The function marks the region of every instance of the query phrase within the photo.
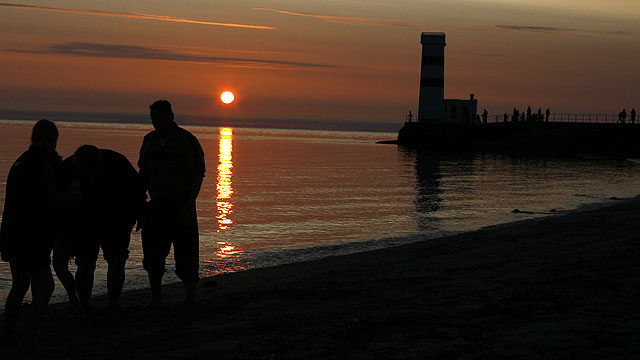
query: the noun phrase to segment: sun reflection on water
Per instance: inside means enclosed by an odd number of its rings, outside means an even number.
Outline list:
[[[218,248],[216,252],[216,256],[219,258],[227,258],[232,257],[232,256],[241,254],[243,251],[237,246],[228,243],[222,242],[218,242]]]
[[[213,237],[220,240],[211,242],[213,246],[209,248],[211,257],[205,260],[203,266],[200,271],[200,275],[204,277],[230,272],[245,270],[253,266],[241,257],[245,252],[240,247],[229,242],[229,237],[227,232],[231,230],[234,223],[231,217],[233,213],[233,204],[232,200],[233,192],[232,182],[233,170],[233,129],[228,127],[223,127],[219,129],[219,144],[217,174],[216,193],[216,206],[217,234]]]
[[[233,224],[233,220],[229,217],[232,213],[233,203],[230,201],[233,193],[232,183],[233,155],[233,128],[222,127],[219,131],[219,146],[217,174],[217,213],[216,218],[218,222],[218,231],[227,229]]]

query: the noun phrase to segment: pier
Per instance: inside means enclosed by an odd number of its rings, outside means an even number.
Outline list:
[[[431,150],[452,152],[459,151],[474,151],[508,153],[557,155],[566,156],[586,154],[621,157],[640,157],[640,124],[605,123],[568,121],[550,121],[541,123],[523,122],[495,122],[483,124],[460,124],[407,122],[398,133],[397,144],[410,147],[426,148]]]
[[[421,36],[422,54],[418,116],[414,117],[411,113],[407,114],[404,125],[399,131],[396,143],[403,146],[425,148],[440,152],[471,151],[481,151],[507,153],[538,154],[568,156],[584,154],[603,156],[630,157],[640,158],[640,121],[636,122],[637,118],[635,110],[628,112],[622,111],[618,114],[574,114],[538,112],[533,113],[529,106],[525,114],[514,108],[513,112],[489,115],[483,112],[482,117],[478,112],[478,100],[472,92],[467,99],[444,99],[445,72],[444,65],[445,34],[440,32],[423,32]]]
[[[551,113],[549,117],[549,122],[581,123],[619,123],[619,114],[586,114],[582,113],[570,114],[555,114]],[[499,115],[488,115],[488,121],[499,122],[504,122],[504,114]],[[624,123],[635,123],[640,125],[640,121],[637,120],[632,122],[629,116]],[[510,123],[511,114],[508,113]]]

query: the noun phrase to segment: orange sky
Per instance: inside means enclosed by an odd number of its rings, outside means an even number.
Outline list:
[[[640,3],[636,0],[612,0],[606,1],[494,0],[302,1],[205,1],[109,1],[35,1],[0,3],[0,119],[26,112],[71,112],[146,115],[148,104],[161,97],[173,102],[178,119],[193,116],[216,119],[265,119],[308,120],[346,122],[402,123],[407,110],[417,111],[421,31],[443,31],[447,33],[445,95],[449,98],[467,98],[472,91],[479,100],[479,106],[496,115],[516,107],[549,107],[556,113],[616,113],[622,108],[640,108],[640,76],[637,69],[640,58]],[[237,101],[231,107],[220,104],[219,93],[226,89],[236,92]]]

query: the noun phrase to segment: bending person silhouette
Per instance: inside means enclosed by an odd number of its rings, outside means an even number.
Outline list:
[[[65,200],[63,228],[59,242],[63,244],[61,254],[57,255],[58,247],[54,251],[54,267],[57,273],[69,272],[67,267],[69,256],[75,256],[77,267],[75,284],[81,307],[87,310],[90,306],[96,263],[100,249],[108,265],[107,276],[108,304],[110,309],[115,310],[120,308],[119,301],[125,278],[125,265],[128,258],[131,231],[140,215],[146,196],[141,180],[136,170],[124,155],[108,149],[100,149],[91,145],[84,145],[79,147],[72,156],[64,160],[60,167],[57,185]]]
[[[204,153],[196,137],[176,124],[170,102],[165,100],[159,100],[150,105],[150,116],[154,130],[144,137],[138,164],[141,176],[150,196],[150,200],[142,230],[142,242],[144,255],[143,264],[148,274],[152,295],[151,308],[159,306],[162,301],[161,285],[167,257],[173,243],[176,274],[186,286],[186,305],[193,306],[196,301],[196,285],[199,269],[199,240],[196,210],[196,201],[205,172]]]
[[[50,258],[55,232],[55,217],[57,213],[58,199],[54,184],[54,171],[61,160],[56,150],[58,131],[53,122],[43,119],[36,123],[32,130],[31,145],[14,163],[10,169],[6,185],[6,194],[3,217],[0,232],[0,251],[2,260],[9,262],[12,276],[12,286],[6,300],[3,339],[8,340],[14,339],[17,316],[27,291],[31,286],[32,300],[29,318],[24,340],[27,346],[32,342],[40,321],[46,309],[54,288],[54,282],[50,267]]]

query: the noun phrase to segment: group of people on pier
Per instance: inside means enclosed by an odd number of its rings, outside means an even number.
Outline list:
[[[551,112],[549,108],[543,113],[541,108],[538,108],[537,112],[533,113],[530,105],[525,112],[521,112],[518,108],[514,107],[511,116],[511,122],[531,122],[535,123],[544,122],[548,122],[550,117]],[[503,116],[503,122],[509,122],[509,115],[505,112]]]
[[[551,114],[549,107],[547,108],[544,114],[539,107],[536,113],[532,112],[531,106],[528,106],[526,113],[519,110],[518,108],[514,107],[511,116],[510,116],[505,112],[503,116],[503,122],[509,122],[510,119],[513,122],[531,122],[535,123],[544,122],[548,122]],[[463,107],[463,124],[484,124],[488,123],[488,112],[485,108],[482,113],[475,116],[475,119],[471,119],[472,117],[467,108]],[[496,122],[498,122],[498,116],[496,116]]]
[[[622,109],[622,111],[618,113],[618,123],[622,123],[622,124],[626,123],[627,115],[626,109]],[[634,124],[636,119],[636,112],[635,108],[632,108],[630,114],[630,123]]]
[[[51,256],[53,252],[53,269],[68,294],[70,307],[84,311],[90,308],[95,269],[100,248],[108,265],[107,275],[108,309],[117,312],[125,278],[125,266],[129,253],[130,236],[134,226],[142,231],[143,267],[147,271],[151,290],[150,308],[160,307],[162,300],[161,286],[167,257],[173,243],[176,274],[186,286],[186,306],[194,306],[196,301],[196,284],[199,272],[199,246],[196,201],[205,172],[204,153],[196,137],[175,123],[171,103],[159,99],[150,106],[150,117],[154,129],[144,137],[138,161],[139,173],[125,156],[115,151],[90,145],[80,146],[74,153],[63,161],[56,151],[58,130],[54,123],[45,119],[38,121],[32,130],[30,147],[12,165],[6,183],[6,196],[0,232],[0,254],[3,261],[9,262],[12,276],[12,286],[6,300],[2,341],[14,341],[18,314],[27,291],[31,287],[32,303],[24,337],[25,346],[31,342],[51,297],[55,286],[51,270]],[[75,258],[76,268],[75,278],[68,266],[71,258]]]

